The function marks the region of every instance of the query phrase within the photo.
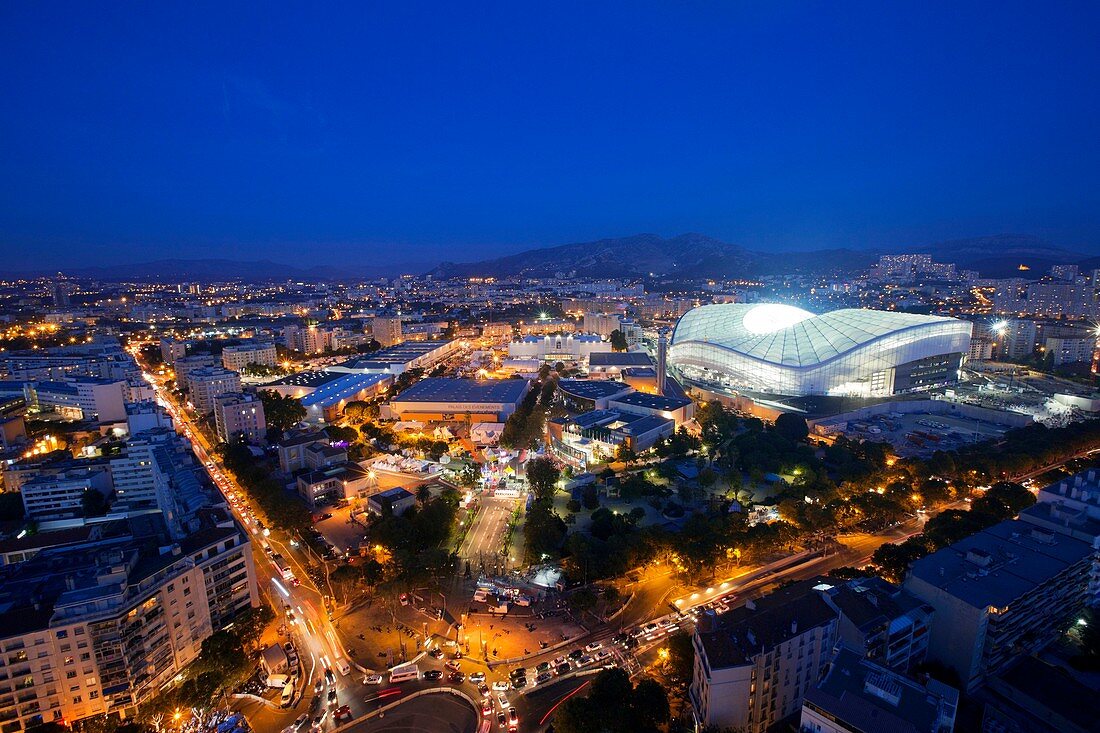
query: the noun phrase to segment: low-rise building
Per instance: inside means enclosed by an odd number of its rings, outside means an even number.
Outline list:
[[[1095,554],[1090,543],[1019,520],[1007,520],[914,562],[903,588],[935,609],[935,618],[927,656],[955,670],[968,693],[981,685],[987,677],[997,674],[1016,658],[1043,647],[1056,637],[1085,606]]]
[[[611,380],[559,379],[555,396],[568,409],[574,412],[585,412],[593,410],[608,410],[610,400],[631,393],[633,388],[622,382]]]
[[[547,420],[546,429],[550,450],[562,460],[576,468],[587,470],[588,465],[613,458],[622,445],[637,453],[647,450],[675,432],[675,423],[671,419],[658,415],[646,415],[619,409],[595,410],[570,417],[558,417]]]
[[[921,682],[862,658],[854,651],[841,647],[827,666],[822,681],[806,692],[802,705],[800,728],[801,733],[866,733],[870,731],[889,731],[893,733],[953,733],[959,698],[958,690],[931,678]]]
[[[289,436],[278,444],[278,449],[280,469],[284,474],[292,474],[307,468],[307,448],[318,444],[329,446],[331,442],[327,435],[321,431],[316,431]]]
[[[640,392],[634,392],[615,397],[608,402],[609,409],[618,409],[638,414],[653,415],[672,420],[677,427],[693,419],[695,414],[695,402],[687,397],[668,396],[651,394]]]
[[[645,351],[631,351],[619,352],[609,351],[607,352],[598,352],[590,354],[588,362],[588,373],[590,379],[621,379],[624,370],[635,368],[653,368],[653,361]]]
[[[356,463],[347,460],[301,473],[296,480],[297,492],[310,508],[314,509],[320,506],[333,504],[347,498],[368,496],[371,490],[377,483],[372,472]]]
[[[306,420],[313,423],[336,422],[341,418],[344,409],[349,402],[368,400],[384,393],[394,383],[392,374],[379,373],[377,374],[338,374],[336,379],[328,381],[314,389],[308,394],[301,397],[301,401],[306,410]]]
[[[530,387],[530,382],[523,379],[493,380],[429,378],[420,381],[405,390],[389,402],[388,408],[391,415],[399,419],[428,422],[433,421],[463,421],[468,423],[491,422],[503,422],[517,409]]]
[[[224,443],[242,437],[246,442],[257,443],[264,440],[267,428],[262,399],[252,393],[228,392],[217,396],[214,401],[215,428],[218,436]]]
[[[383,515],[388,511],[397,517],[415,505],[416,501],[415,495],[403,488],[398,487],[373,494],[368,498],[367,507],[369,512],[376,515]]]
[[[508,349],[509,357],[513,359],[535,359],[552,364],[559,361],[567,363],[587,360],[592,353],[612,352],[612,345],[594,334],[555,334],[543,336],[526,336],[509,344]]]

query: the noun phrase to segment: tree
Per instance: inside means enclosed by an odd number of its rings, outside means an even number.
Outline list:
[[[637,460],[638,456],[628,443],[624,442],[624,443],[619,444],[616,450],[616,460],[617,460],[626,464],[630,464]]]
[[[109,507],[109,503],[105,495],[99,491],[94,489],[86,489],[81,496],[82,509],[84,517],[97,517],[105,515]]]
[[[536,498],[540,500],[552,498],[557,489],[556,484],[561,474],[550,458],[540,457],[528,461],[526,465],[526,474],[528,483]]]
[[[791,441],[797,443],[805,441],[809,434],[809,429],[806,420],[802,416],[792,413],[783,413],[776,418],[774,426],[777,433]]]
[[[625,335],[620,329],[614,329],[609,336],[609,340],[614,351],[619,352],[625,352],[628,348],[628,343]]]
[[[300,400],[288,396],[284,396],[272,390],[260,390],[258,394],[263,404],[265,420],[269,427],[278,431],[284,432],[305,419],[306,411]]]

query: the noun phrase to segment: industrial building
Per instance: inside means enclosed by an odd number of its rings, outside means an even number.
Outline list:
[[[409,341],[377,351],[373,353],[353,358],[347,361],[327,368],[328,372],[339,373],[372,374],[388,374],[396,376],[412,368],[430,369],[460,350],[462,344],[458,341],[444,341]]]
[[[678,320],[668,352],[669,364],[687,380],[708,388],[788,396],[821,395],[879,397],[920,390],[955,382],[970,343],[972,323],[958,319],[887,311],[843,309],[817,315],[793,306],[778,304],[722,304],[697,307]]]
[[[344,408],[349,402],[367,400],[384,393],[393,382],[393,374],[378,373],[374,374],[334,374],[337,378],[320,385],[301,398],[302,405],[306,408],[307,420],[314,423],[325,422],[335,422],[342,416]]]
[[[464,421],[469,423],[492,422],[503,422],[516,410],[530,387],[530,382],[524,379],[493,380],[428,378],[416,383],[391,400],[388,406],[389,415],[402,420],[433,421]]]

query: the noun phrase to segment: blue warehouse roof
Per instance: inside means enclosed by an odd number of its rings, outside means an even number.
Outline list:
[[[391,375],[385,374],[348,374],[332,381],[326,382],[312,392],[301,399],[301,403],[306,407],[317,405],[324,407],[334,405],[353,396],[361,391],[375,386],[383,380],[392,379]]]
[[[488,380],[436,378],[428,378],[416,383],[394,398],[394,402],[442,402],[457,403],[461,402],[515,404],[519,402],[527,392],[528,382],[522,379]]]

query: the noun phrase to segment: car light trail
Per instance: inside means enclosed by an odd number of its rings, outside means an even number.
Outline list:
[[[539,722],[539,726],[543,726],[558,707],[590,684],[590,681],[586,681],[571,692],[556,703],[543,717]]]
[[[276,578],[272,578],[272,582],[285,597],[289,598],[290,596],[288,591]]]

